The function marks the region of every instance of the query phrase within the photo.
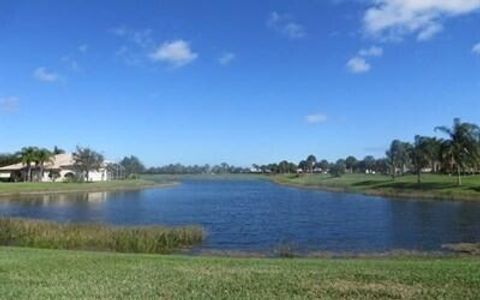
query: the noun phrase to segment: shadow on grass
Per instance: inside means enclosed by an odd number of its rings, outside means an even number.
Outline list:
[[[480,192],[480,186],[476,187],[471,187],[467,189],[469,190],[477,192]]]
[[[381,189],[385,188],[398,189],[409,190],[407,189],[414,190],[440,190],[449,189],[457,187],[457,185],[456,184],[444,183],[434,183],[436,182],[421,183],[419,184],[415,182],[392,182],[388,183],[384,183],[373,186],[370,188],[377,189]]]
[[[372,187],[376,185],[378,186],[379,185],[388,184],[388,181],[370,180],[364,180],[366,181],[362,181],[351,184],[354,186],[370,186]]]

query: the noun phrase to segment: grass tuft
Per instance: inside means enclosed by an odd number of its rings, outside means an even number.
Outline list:
[[[171,228],[154,226],[144,227],[115,227],[97,224],[63,224],[44,221],[12,218],[2,218],[0,222],[0,245],[7,246],[29,247],[51,249],[107,251],[130,253],[147,253],[166,254],[181,248],[186,248],[201,243],[204,238],[204,231],[200,228],[195,226]]]

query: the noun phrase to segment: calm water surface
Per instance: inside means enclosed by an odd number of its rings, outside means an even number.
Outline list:
[[[439,250],[442,244],[460,242],[480,242],[480,204],[471,202],[398,200],[378,197],[298,189],[281,186],[263,180],[189,180],[176,187],[125,192],[104,192],[41,196],[32,196],[20,199],[6,199],[0,201],[0,215],[7,216],[37,218],[66,222],[93,222],[123,225],[136,225],[151,224],[174,225],[199,224],[207,230],[208,236],[201,249],[253,251],[272,251],[280,245],[289,245],[303,251],[346,251],[375,252],[396,249],[423,250]]]

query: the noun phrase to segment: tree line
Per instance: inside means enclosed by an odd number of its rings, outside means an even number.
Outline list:
[[[376,159],[372,156],[367,156],[363,159],[359,160],[352,156],[332,162],[325,160],[318,160],[314,155],[310,155],[305,159],[296,164],[288,161],[264,165],[253,165],[253,168],[263,173],[312,173],[317,172],[328,173],[334,176],[340,176],[345,173],[379,173],[391,176],[392,180],[405,174],[416,174],[418,183],[421,183],[421,174],[425,172],[440,174],[456,174],[458,186],[462,183],[461,179],[462,175],[478,173],[480,169],[480,127],[475,124],[462,121],[456,117],[451,127],[441,126],[435,127],[434,131],[444,134],[444,138],[415,135],[413,142],[401,141],[397,139],[393,140],[386,152],[384,157]]]
[[[236,166],[223,162],[223,163],[212,166],[208,164],[202,165],[184,165],[179,163],[156,167],[151,167],[144,172],[150,174],[173,174],[177,175],[186,174],[233,174],[248,173],[251,171],[249,168],[245,168]]]

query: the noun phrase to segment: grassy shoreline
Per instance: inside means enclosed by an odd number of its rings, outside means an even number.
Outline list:
[[[144,226],[126,227],[97,224],[58,223],[41,220],[14,218],[0,218],[0,245],[5,246],[27,247],[49,249],[105,251],[128,253],[145,253],[168,254],[184,249],[188,249],[201,243],[205,237],[205,233],[203,229],[197,226],[170,227],[160,226]]]
[[[335,192],[339,192],[358,193],[367,195],[406,198],[448,200],[475,201],[480,201],[480,176],[472,176],[464,178],[464,184],[458,187],[454,177],[438,175],[424,175],[421,185],[416,183],[416,176],[405,176],[397,178],[396,181],[392,181],[390,177],[379,175],[349,174],[337,178],[326,175],[318,175],[317,174],[300,176],[294,175],[279,175],[268,177],[275,183],[292,187],[317,189]]]
[[[91,192],[121,191],[151,188],[157,188],[174,186],[178,184],[178,182],[170,181],[156,181],[140,179],[138,180],[118,180],[102,182],[78,183],[66,183],[62,182],[50,183],[31,183],[27,182],[15,183],[0,183],[0,197],[9,196],[36,195],[62,193]]]
[[[480,259],[468,257],[440,258],[418,257],[402,257],[375,259],[362,258],[348,259],[275,259],[208,257],[173,255],[169,256],[137,254],[122,254],[98,252],[29,249],[23,248],[0,247],[0,299],[37,298],[112,298],[223,299],[316,299],[320,298],[337,299],[416,299],[423,298],[475,299],[480,289]]]

